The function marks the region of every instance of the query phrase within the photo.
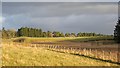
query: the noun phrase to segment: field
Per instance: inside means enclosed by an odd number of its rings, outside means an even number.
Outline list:
[[[118,64],[116,60],[118,60],[117,52],[119,55],[117,48],[118,50],[118,44],[115,44],[111,37],[107,38],[103,37],[88,37],[70,38],[28,38],[22,37],[20,38],[16,38],[4,40],[3,41],[2,46],[3,44],[3,50],[2,65],[5,66],[118,66]],[[100,57],[98,57],[99,54],[103,54],[103,52],[105,56],[104,57],[103,55],[101,59]],[[106,54],[108,55],[107,56],[112,55],[109,59],[109,57],[106,57]],[[106,58],[110,61],[104,61],[107,59],[102,59],[104,58]],[[110,54],[109,54],[106,53],[109,52],[110,50]],[[97,54],[97,58],[96,56],[96,52]],[[99,50],[103,49],[102,50],[102,51]],[[96,51],[97,49],[97,52]]]

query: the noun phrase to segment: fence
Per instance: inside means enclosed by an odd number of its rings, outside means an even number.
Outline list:
[[[36,47],[34,48],[40,47],[44,47],[50,50],[61,52],[74,54],[79,55],[83,55],[84,56],[93,58],[102,60],[107,61],[118,63],[120,63],[120,59],[119,58],[120,54],[118,50],[113,50],[105,48],[78,48],[68,47],[56,45],[47,45],[43,44],[45,45],[41,44],[43,45],[37,44],[30,44],[31,47]]]

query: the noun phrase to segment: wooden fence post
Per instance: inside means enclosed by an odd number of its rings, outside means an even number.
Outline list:
[[[116,57],[116,62],[119,62],[119,58],[118,55],[119,57],[119,52],[117,50]]]
[[[50,50],[52,48],[50,44]]]
[[[103,55],[102,53],[103,58],[102,58],[104,61],[104,54],[105,54],[103,49]]]
[[[58,52],[59,50],[59,45],[58,47]]]
[[[85,53],[86,49],[87,48],[84,48],[83,53],[85,55],[86,55],[86,51]]]
[[[72,52],[72,48],[70,48],[70,53],[72,53],[71,50]]]
[[[63,47],[63,52],[65,52],[65,47]]]
[[[88,49],[86,47],[86,56],[88,56]]]
[[[97,53],[97,49],[95,49],[95,56],[94,54],[95,58],[98,58],[97,55],[98,57]]]
[[[55,46],[53,44],[53,50],[55,50]]]
[[[36,43],[35,45],[35,50],[36,48]]]
[[[110,57],[108,58],[112,61],[111,57],[112,55],[110,50],[109,55]]]
[[[69,53],[69,49],[68,47],[67,53]]]
[[[81,55],[81,47],[79,50],[79,55]]]
[[[117,62],[120,63],[120,57],[119,59],[120,55],[120,51],[118,49],[117,56]]]
[[[90,49],[89,55],[91,58],[91,47]]]
[[[77,50],[76,54],[79,54],[79,48],[77,48],[77,49],[76,52]]]
[[[56,51],[58,51],[58,48],[57,50],[58,46],[56,44]]]

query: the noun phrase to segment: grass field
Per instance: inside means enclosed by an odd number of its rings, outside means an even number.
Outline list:
[[[12,40],[18,41],[21,40],[25,40],[23,41],[27,43],[38,42],[59,42],[64,41],[77,42],[87,42],[92,41],[96,41],[100,40],[98,41],[103,40],[113,40],[113,37],[111,36],[100,36],[102,37],[96,36],[97,37],[92,36],[90,37],[53,37],[55,38],[51,37],[46,38],[48,37],[44,38],[40,37],[42,38],[33,37],[21,37],[9,39]]]
[[[111,40],[114,38],[112,37],[80,37],[74,38],[76,37],[57,38],[38,38],[22,37],[18,37],[20,38],[5,39],[1,40],[3,41],[2,44],[3,47],[2,52],[3,52],[2,55],[2,65],[5,66],[117,66],[117,64],[115,64],[107,62],[102,61],[89,58],[82,56],[72,55],[72,54],[56,52],[56,51],[47,50],[47,48],[37,47],[37,48],[26,46],[26,45],[34,43],[35,44],[44,45],[48,44],[46,45],[57,45],[73,47],[85,47],[83,48],[90,47],[100,47],[97,45],[90,45],[91,43],[89,45],[89,42],[93,41],[97,42],[95,41],[106,40]],[[24,42],[20,42],[24,44],[24,45],[13,44],[9,44],[12,42],[13,42],[13,41],[18,43],[20,39],[21,40],[24,40]],[[111,45],[106,45],[105,49],[107,47],[111,47]],[[116,43],[115,46],[113,44],[112,47],[116,47]],[[99,46],[104,47],[104,45],[101,45]],[[109,44],[109,42],[106,43]],[[113,41],[112,43],[114,43]],[[85,43],[82,43],[83,42]]]
[[[88,58],[80,56],[73,55],[65,53],[60,53],[52,51],[50,51],[44,48],[36,48],[28,47],[13,45],[4,44],[3,47],[3,56],[2,60],[3,62],[3,66],[35,66],[33,65],[38,66],[116,66],[116,64],[112,64],[110,63],[97,60],[95,60]]]

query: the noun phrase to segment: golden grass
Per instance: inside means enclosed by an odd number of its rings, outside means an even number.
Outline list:
[[[112,64],[110,63],[97,60],[95,60],[88,58],[80,56],[73,55],[65,53],[60,53],[52,51],[50,51],[44,48],[36,48],[21,46],[17,45],[13,45],[3,44],[3,55],[2,59],[3,63],[3,66],[117,66],[116,64]]]

